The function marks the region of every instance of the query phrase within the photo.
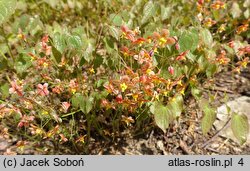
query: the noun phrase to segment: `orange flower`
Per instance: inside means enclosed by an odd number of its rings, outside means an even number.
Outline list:
[[[161,37],[161,35],[157,32],[153,32],[153,36],[151,36],[155,39],[160,39]]]
[[[245,54],[250,54],[250,46],[245,46],[247,47],[239,48],[237,53],[238,53],[239,56],[241,56]]]
[[[22,40],[27,41],[26,37],[23,33],[21,29],[19,28],[17,37]]]
[[[230,61],[230,59],[225,56],[226,54],[227,53],[223,50],[222,50],[216,59],[217,62],[219,62],[219,64],[224,65],[228,64]]]
[[[172,45],[176,43],[176,39],[171,37],[168,37],[167,40],[166,44],[168,45]]]
[[[37,62],[37,66],[39,69],[43,68],[47,68],[50,64],[49,58],[48,60],[46,57],[41,58],[37,59],[36,64]]]
[[[244,58],[242,61],[237,62],[237,66],[238,65],[241,67],[246,68],[246,67],[249,62],[249,57]]]
[[[124,38],[129,40],[133,42],[136,40],[135,37],[136,36],[135,32],[131,30],[126,26],[121,26],[122,33],[122,37],[124,37]]]
[[[133,118],[131,116],[127,117],[123,115],[122,116],[122,120],[121,121],[125,122],[127,126],[132,125],[130,124],[135,122]]]
[[[137,44],[140,46],[145,42],[146,42],[146,39],[141,37],[139,38],[138,38],[132,43]]]
[[[76,143],[81,142],[81,143],[85,143],[85,139],[86,135],[82,136],[80,136],[76,141]]]
[[[68,141],[68,139],[63,135],[65,134],[59,134],[60,138],[60,142],[63,142],[64,143]]]
[[[121,53],[126,57],[135,55],[134,54],[134,53],[130,51],[128,47],[124,46],[122,47],[121,48]]]
[[[76,80],[77,79],[74,79],[70,80],[69,86],[70,90],[72,93],[73,94],[75,94],[79,86]]]
[[[12,94],[16,93],[17,94],[20,96],[23,96],[23,85],[19,84],[22,82],[19,81],[18,83],[17,80],[15,80],[11,82],[11,88],[9,89],[9,93]]]
[[[233,70],[233,72],[240,73],[240,67],[235,67]]]
[[[217,10],[221,9],[225,9],[225,3],[221,1],[218,0],[216,1],[212,4],[211,3],[211,8]]]
[[[240,26],[239,26],[236,31],[237,34],[241,34],[242,32],[246,32],[248,29],[249,24],[244,24]]]
[[[45,53],[47,56],[51,54],[52,47],[47,45],[47,43],[49,39],[48,35],[45,35],[42,39],[41,43],[42,47],[43,48],[39,51],[45,52]]]
[[[69,102],[62,102],[62,105],[61,105],[65,113],[66,113],[71,105]]]
[[[162,29],[161,33],[163,37],[168,37],[169,35],[169,30],[165,29]]]
[[[27,141],[18,141],[16,144],[17,148],[22,152],[23,152],[25,147],[28,143]]]
[[[216,21],[212,20],[211,18],[207,18],[206,20],[205,18],[204,24],[206,27],[210,27],[214,25],[215,23],[216,25]]]
[[[49,83],[45,83],[42,85],[43,84],[38,84],[37,87],[37,93],[42,96],[46,96],[49,95],[48,84]]]
[[[181,53],[181,54],[177,56],[176,60],[179,61],[186,60],[186,56],[185,58],[186,54],[190,51],[188,50]]]
[[[110,83],[105,84],[104,87],[108,92],[108,93],[112,94],[110,93],[118,94],[119,92],[120,91],[116,90],[112,84],[113,83],[108,82]]]
[[[160,34],[156,32],[154,32],[152,37],[156,40],[158,41],[158,45],[161,47],[164,47],[166,45],[171,45],[177,42],[176,41],[174,38],[170,37],[168,37],[169,35],[169,31],[167,29],[163,29],[161,33],[162,34]]]
[[[62,86],[58,85],[59,86],[54,86],[56,87],[52,88],[52,92],[57,94],[61,94],[63,90]]]
[[[234,48],[235,43],[234,42],[232,39],[228,44],[228,45],[230,48]]]
[[[18,127],[21,128],[24,126],[25,127],[29,126],[29,122],[34,120],[35,117],[33,116],[29,116],[25,115],[23,116],[22,117],[22,118],[20,122],[18,123]]]

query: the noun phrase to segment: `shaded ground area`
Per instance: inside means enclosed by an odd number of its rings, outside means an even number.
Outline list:
[[[161,130],[156,128],[148,130],[145,135],[132,136],[129,129],[122,133],[120,137],[109,142],[105,140],[94,140],[88,145],[90,150],[87,153],[92,154],[114,154],[140,155],[142,154],[155,155],[184,154],[250,154],[250,144],[245,144],[242,146],[228,137],[219,134],[223,130],[219,130],[214,127],[206,137],[202,135],[199,121],[202,116],[202,112],[198,111],[193,99],[189,99],[185,102],[187,105],[187,112],[185,117],[180,117],[179,120],[174,123],[165,135]],[[218,107],[225,103],[225,93],[227,93],[227,100],[230,101],[242,96],[250,96],[250,67],[248,67],[240,74],[234,75],[229,71],[225,71],[217,75],[212,83],[213,87],[204,84],[205,90],[202,96],[207,97],[211,94],[215,95],[216,99],[213,104]],[[55,145],[51,142],[45,141],[35,145],[31,142],[27,142],[26,147],[23,154],[87,154],[84,152],[70,149],[61,147],[55,149]],[[18,139],[13,138],[6,141],[4,137],[4,130],[2,130],[2,134],[0,136],[0,154],[20,154],[16,146]],[[43,149],[39,148],[43,145]]]

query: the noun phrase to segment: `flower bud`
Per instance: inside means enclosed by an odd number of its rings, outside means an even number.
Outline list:
[[[169,72],[172,76],[174,73],[174,68],[171,66],[169,66],[168,69]]]

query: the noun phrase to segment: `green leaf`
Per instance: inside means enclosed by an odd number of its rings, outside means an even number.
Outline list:
[[[171,7],[167,7],[161,6],[161,17],[162,21],[167,19],[170,17],[172,10],[171,12]]]
[[[236,2],[234,2],[231,9],[231,13],[234,19],[235,18],[239,18],[241,16],[242,10],[240,8],[239,4]]]
[[[162,129],[163,132],[166,133],[166,129],[168,128],[170,122],[170,118],[171,114],[168,108],[164,106],[159,102],[154,102],[150,107],[150,112],[154,114],[154,118],[157,126],[161,129]]]
[[[26,25],[25,30],[29,31],[31,34],[33,36],[39,32],[39,31],[42,32],[43,30],[43,24],[39,18],[38,16],[34,16],[36,17],[31,17],[29,18],[29,22],[27,26]]]
[[[220,11],[218,10],[213,10],[212,12],[215,19],[216,20],[220,20],[220,17],[222,17]]]
[[[123,21],[121,16],[117,14],[111,14],[110,17],[110,19],[115,26],[121,26]]]
[[[191,93],[196,99],[200,99],[200,98],[202,95],[201,91],[195,87],[192,87],[191,92]]]
[[[68,37],[67,43],[70,47],[74,48],[78,49],[76,48],[81,48],[83,44],[83,43],[80,36],[76,35],[72,35]]]
[[[203,109],[204,115],[202,119],[201,124],[202,132],[204,135],[207,134],[212,127],[214,122],[215,122],[216,118],[216,114],[215,110],[208,106],[210,105],[207,104],[203,106]]]
[[[53,56],[57,63],[60,63],[61,61],[62,55],[53,45],[52,47],[52,52]]]
[[[8,66],[8,60],[4,59],[1,59],[0,57],[0,71],[6,69]],[[2,56],[1,55],[1,57],[2,57]]]
[[[88,114],[91,110],[93,106],[94,99],[93,97],[81,96],[80,100],[79,104],[80,102],[80,107],[81,111],[85,114]]]
[[[109,31],[110,35],[116,39],[117,40],[119,40],[119,35],[120,37],[119,31],[116,27],[110,26],[109,27]]]
[[[189,52],[190,53],[187,53],[186,57],[192,62],[194,62],[196,60],[196,56],[193,54]]]
[[[18,74],[22,74],[28,71],[26,70],[32,65],[31,58],[29,56],[22,54],[21,53],[15,62],[15,69],[16,69]]]
[[[173,118],[170,119],[173,119],[180,116],[183,109],[184,103],[183,98],[181,94],[177,94],[177,96],[176,94],[174,98],[168,105],[168,107],[171,111],[173,115]]]
[[[62,54],[64,50],[66,47],[65,35],[59,34],[61,33],[56,32],[53,36],[53,40],[54,46],[56,49],[57,50]]]
[[[5,84],[1,86],[1,91],[3,99],[7,98],[9,95],[9,87],[10,89],[9,84],[5,83]]]
[[[4,54],[8,52],[8,47],[5,43],[1,43],[0,46],[1,51],[0,54],[0,60],[4,55]]]
[[[108,53],[111,54],[113,51],[114,53],[114,46],[115,48],[114,43],[115,43],[114,38],[110,37],[106,37],[103,39],[105,46],[105,47]]]
[[[197,31],[193,29],[194,30],[189,31],[185,31],[181,36],[179,40],[180,50],[180,52],[185,52],[183,51],[190,50],[191,52],[194,51],[197,47],[199,42],[199,38],[198,33]]]
[[[206,73],[207,77],[211,77],[216,73],[217,69],[217,65],[215,64],[209,64],[208,66],[207,64]]]
[[[246,9],[244,12],[244,16],[247,20],[250,16],[250,9]]]
[[[56,9],[57,5],[60,4],[60,0],[44,0],[44,2],[45,2],[51,6],[52,8]]]
[[[80,104],[80,100],[82,95],[80,93],[76,93],[76,95],[75,93],[71,99],[72,105],[74,108],[79,108]]]
[[[229,45],[224,44],[223,47],[224,49],[225,47],[225,49],[229,54],[233,55],[235,53],[233,49],[228,46]]]
[[[0,24],[1,24],[5,21],[15,12],[16,4],[16,0],[0,0]]]
[[[93,52],[94,51],[94,47],[91,42],[88,42],[86,49],[83,54],[84,55],[84,59],[88,62],[92,61],[93,59],[92,51]]]
[[[80,107],[81,111],[85,114],[88,114],[91,110],[93,107],[94,98],[90,96],[91,97],[85,96],[81,95],[83,94],[77,93],[72,97],[71,101],[72,103],[72,105],[73,107],[78,108]]]
[[[245,143],[247,139],[247,137],[249,133],[249,125],[247,116],[242,114],[243,115],[236,114],[238,113],[233,113],[231,124],[231,128],[235,137],[238,139],[241,145]]]
[[[145,5],[143,9],[143,11],[142,24],[146,23],[155,13],[156,9],[155,5],[152,1],[148,1]]]
[[[207,47],[211,47],[213,42],[213,38],[212,35],[209,30],[204,28],[204,29],[201,30],[201,37],[203,42]]]
[[[103,57],[100,55],[96,55],[93,61],[95,70],[97,68],[102,64],[103,64]]]

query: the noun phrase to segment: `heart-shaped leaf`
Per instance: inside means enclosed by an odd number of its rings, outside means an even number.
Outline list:
[[[146,23],[155,13],[156,9],[155,5],[152,1],[148,1],[145,5],[143,9],[143,13],[142,24]]]
[[[112,26],[110,26],[108,27],[110,35],[116,39],[117,40],[119,40],[119,36],[120,36],[119,32],[117,28]]]
[[[203,42],[207,47],[211,47],[212,43],[213,43],[213,39],[212,35],[209,30],[204,28],[204,29],[201,30],[201,37]]]
[[[159,102],[155,102],[151,105],[150,110],[152,114],[153,112],[154,116],[155,122],[158,127],[162,129],[161,130],[165,133],[166,133],[166,129],[168,128],[170,121],[171,114],[169,109],[163,105]]]
[[[190,50],[191,52],[194,51],[197,47],[199,42],[199,38],[197,30],[194,29],[190,31],[185,31],[180,37],[179,42],[180,48],[180,52],[185,52],[183,51]]]
[[[207,134],[212,127],[214,122],[215,122],[216,118],[216,114],[215,110],[208,106],[210,105],[206,104],[207,105],[203,106],[203,109],[204,115],[202,119],[201,124],[202,132],[204,135]]]
[[[54,46],[56,49],[58,51],[62,54],[66,47],[66,36],[61,34],[57,32],[54,34],[53,35],[53,42]]]
[[[81,110],[84,114],[88,114],[91,110],[93,106],[94,98],[92,97],[82,96],[80,100],[80,108]]]
[[[110,19],[115,26],[121,26],[123,21],[121,16],[117,14],[111,14],[110,17]]]
[[[171,11],[172,8],[171,7],[167,7],[161,6],[161,19],[164,20],[170,17],[172,10]]]
[[[191,92],[191,93],[195,98],[196,99],[200,99],[202,95],[201,91],[197,88],[196,87],[192,87]]]
[[[234,2],[231,9],[231,13],[234,19],[235,18],[239,18],[241,16],[242,12],[242,11],[238,3],[236,2]]]
[[[69,36],[67,42],[67,44],[73,48],[77,48],[75,49],[80,48],[81,48],[83,44],[83,43],[80,36],[76,35],[71,35],[73,36]]]
[[[170,109],[172,114],[173,114],[173,118],[170,119],[173,119],[180,116],[181,113],[183,109],[184,104],[182,95],[178,94],[176,95],[175,96],[172,101],[168,104],[168,108]]]
[[[15,12],[16,4],[16,0],[0,0],[0,24],[1,24],[8,19],[9,16],[10,18],[10,14],[11,15]]]
[[[243,115],[236,114],[238,113],[233,113],[231,124],[231,128],[234,134],[234,135],[239,141],[241,145],[246,142],[248,134],[249,134],[249,125],[247,116],[242,114]]]

